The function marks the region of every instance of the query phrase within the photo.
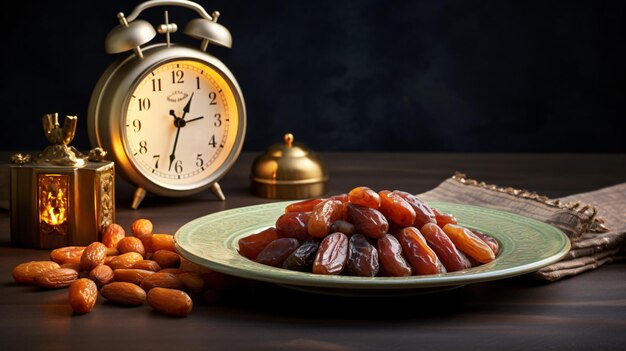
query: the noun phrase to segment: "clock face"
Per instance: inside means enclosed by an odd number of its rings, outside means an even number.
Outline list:
[[[159,65],[143,77],[132,91],[122,123],[124,148],[126,153],[137,170],[151,181],[166,188],[183,190],[197,187],[207,182],[212,174],[224,164],[235,145],[238,128],[238,108],[233,90],[226,79],[213,67],[197,61],[187,60],[176,60]]]

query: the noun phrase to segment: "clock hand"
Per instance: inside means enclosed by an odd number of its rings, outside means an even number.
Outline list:
[[[181,127],[184,127],[186,123],[185,123],[184,119],[187,113],[189,113],[191,101],[192,101],[194,94],[193,92],[192,95],[183,109],[183,114],[180,118],[175,115],[175,110],[170,110],[170,115],[175,118],[174,124],[177,130],[174,143],[172,152],[169,156],[170,163],[168,169],[170,172],[174,161],[176,158],[175,153],[180,132]],[[193,119],[194,120],[200,119],[204,117]]]
[[[177,127],[177,131],[176,134],[173,148],[172,152],[169,156],[170,164],[169,163],[168,171],[171,171],[172,164],[176,157],[175,158],[175,153],[177,145],[177,143],[181,127]]]
[[[194,93],[192,93],[190,98],[189,99],[187,103],[183,109],[183,114],[180,118],[184,120],[185,117],[188,112],[189,114],[190,105],[194,95]]]
[[[199,120],[204,118],[204,116],[200,116],[200,117],[195,118],[185,121],[187,123],[194,121]]]

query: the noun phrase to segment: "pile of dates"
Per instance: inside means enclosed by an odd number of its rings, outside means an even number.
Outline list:
[[[499,243],[489,235],[460,226],[452,214],[442,213],[409,193],[401,191],[374,191],[367,187],[362,186],[352,189],[349,193],[322,199],[312,199],[290,204],[285,209],[285,213],[278,218],[275,226],[240,239],[238,243],[240,254],[259,263],[291,270],[328,275],[342,275],[373,277],[378,276],[392,277],[437,274],[463,270],[494,260],[499,250]]]

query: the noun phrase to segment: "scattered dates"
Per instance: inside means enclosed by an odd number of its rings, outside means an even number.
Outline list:
[[[455,216],[432,207],[409,192],[384,190],[377,192],[365,186],[359,186],[349,192],[324,199],[311,199],[289,204],[285,209],[285,213],[276,220],[275,226],[242,238],[238,242],[240,255],[263,264],[297,271],[328,275],[342,275],[372,277],[380,276],[393,277],[436,274],[459,271],[493,261],[499,252],[499,243],[491,236],[459,225]]]
[[[195,296],[208,290],[217,291],[230,289],[237,283],[233,278],[209,270],[190,261],[184,260],[175,250],[173,236],[168,234],[152,234],[153,224],[147,219],[138,219],[132,223],[131,230],[126,232],[120,224],[111,224],[104,231],[100,242],[94,242],[87,246],[70,246],[52,250],[49,261],[32,261],[17,265],[12,272],[14,280],[19,283],[35,285],[45,289],[68,288],[68,303],[75,315],[89,313],[97,306],[98,298],[108,301],[109,305],[132,306],[141,306],[147,303],[157,312],[174,317],[185,317],[191,312],[193,305],[190,295]],[[279,247],[279,250],[265,253],[269,263],[273,260],[284,260],[281,255],[290,255],[291,251],[287,252]],[[261,242],[251,246],[249,253],[257,255],[267,243]],[[298,239],[287,239],[295,250],[299,245]],[[295,226],[301,226],[298,214]]]

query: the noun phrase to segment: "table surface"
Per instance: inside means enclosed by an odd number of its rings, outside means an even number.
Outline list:
[[[552,283],[537,282],[526,276],[469,285],[445,292],[397,298],[353,298],[308,294],[266,283],[244,281],[235,291],[206,293],[194,298],[194,309],[187,318],[179,319],[164,317],[152,311],[149,306],[125,308],[107,304],[101,296],[93,311],[85,315],[73,315],[67,301],[67,290],[45,290],[15,283],[9,274],[14,266],[24,261],[48,259],[49,251],[10,247],[9,212],[1,211],[0,219],[0,349],[111,349],[123,347],[198,349],[303,350],[429,350],[478,347],[482,349],[623,349],[626,342],[626,264],[616,262],[579,276]],[[416,193],[428,190],[457,171],[466,172],[469,177],[500,185],[528,189],[554,198],[616,184],[626,180],[626,155],[556,154],[416,154],[338,153],[323,155],[330,172],[330,193],[342,193],[357,185],[366,185],[376,189],[400,189]],[[155,232],[172,233],[192,219],[221,210],[269,202],[249,194],[249,170],[255,154],[244,153],[230,172],[220,183],[227,197],[227,201],[219,202],[208,192],[184,199],[171,199],[148,196],[139,210],[130,210],[133,189],[121,180],[117,180],[117,222],[127,229],[135,218],[150,218],[155,226]]]

